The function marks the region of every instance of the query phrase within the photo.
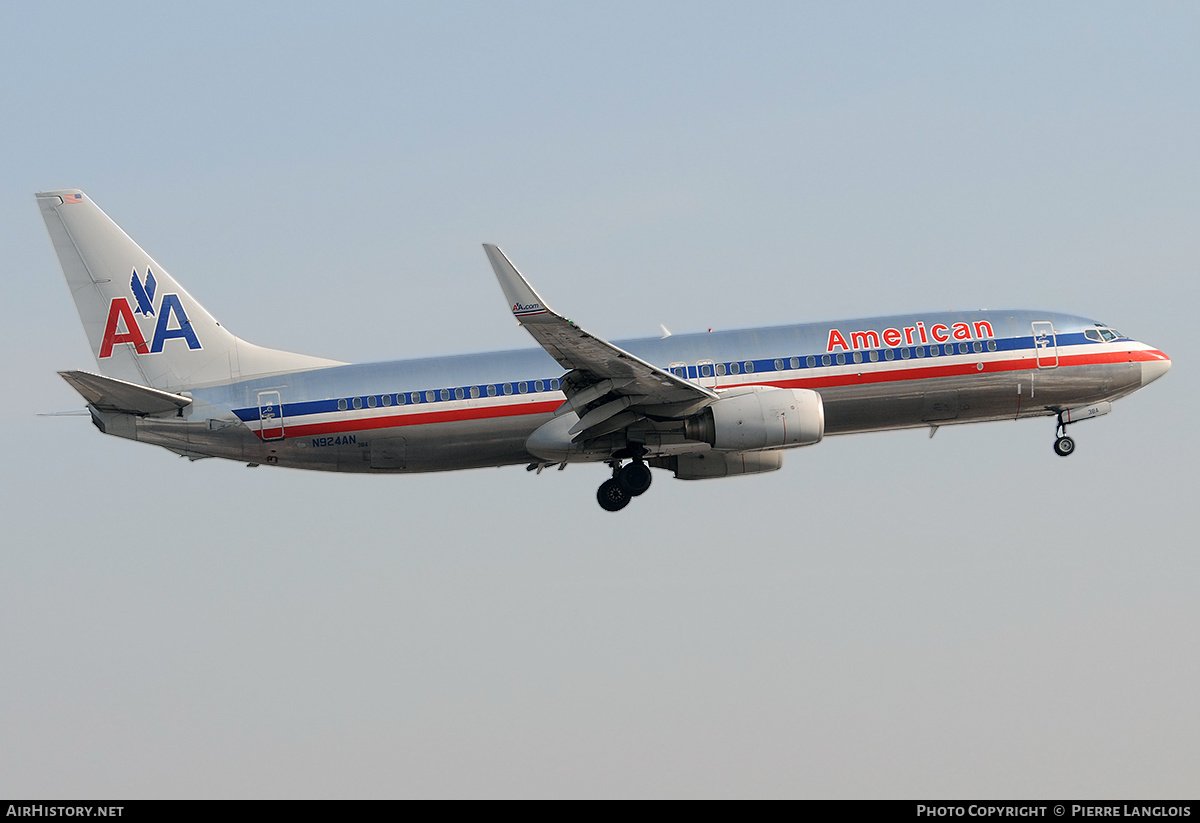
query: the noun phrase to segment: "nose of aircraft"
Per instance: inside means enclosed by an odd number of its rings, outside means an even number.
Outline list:
[[[1158,351],[1154,351],[1155,359],[1141,362],[1141,385],[1144,386],[1159,378],[1169,370],[1171,366],[1171,360],[1164,352]]]

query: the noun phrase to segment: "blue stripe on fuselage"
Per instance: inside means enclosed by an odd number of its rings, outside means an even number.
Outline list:
[[[391,393],[448,389],[480,386],[483,401],[487,385],[560,378],[564,370],[540,348],[490,353],[339,366],[250,379],[235,383],[194,389],[192,394],[199,400],[248,414],[248,419],[258,419],[258,391],[282,389],[286,416],[337,412],[337,400]],[[820,359],[825,353],[830,329],[837,328],[844,333],[868,329],[903,328],[923,321],[927,330],[937,324],[990,322],[998,352],[1033,348],[1031,321],[1053,321],[1059,346],[1088,343],[1082,332],[1096,324],[1083,318],[1044,312],[966,312],[962,313],[859,319],[828,323],[682,335],[615,342],[620,347],[645,360],[667,369],[670,363],[688,362],[689,377],[697,380],[696,363],[702,360],[725,364],[753,362],[755,379],[769,380],[777,358],[783,360],[787,371],[805,371],[810,354],[816,361],[816,368],[825,368]],[[799,358],[798,369],[791,369],[791,357]],[[899,350],[917,346],[891,347],[900,361]],[[850,365],[852,352],[844,352]],[[945,355],[927,360],[946,360]]]

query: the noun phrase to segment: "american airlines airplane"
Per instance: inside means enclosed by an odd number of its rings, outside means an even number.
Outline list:
[[[192,459],[221,457],[250,463],[344,472],[421,472],[523,464],[531,470],[570,463],[603,463],[612,470],[596,494],[603,509],[617,512],[650,487],[653,466],[684,480],[727,477],[778,470],[785,449],[816,444],[825,436],[927,426],[931,435],[942,425],[1044,416],[1056,417],[1055,453],[1067,457],[1075,448],[1066,426],[1110,412],[1112,402],[1163,376],[1172,363],[1165,353],[1089,319],[1041,311],[940,312],[624,341],[603,341],[549,308],[497,246],[483,246],[513,314],[542,348],[357,365],[255,346],[231,334],[80,190],[36,194],[100,372],[59,372],[83,397],[100,432],[156,445]]]

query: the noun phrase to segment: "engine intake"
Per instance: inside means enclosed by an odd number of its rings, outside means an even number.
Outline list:
[[[821,396],[814,390],[766,388],[719,399],[698,415],[685,421],[685,438],[705,442],[720,451],[754,451],[811,445],[820,441],[824,433],[824,414]]]

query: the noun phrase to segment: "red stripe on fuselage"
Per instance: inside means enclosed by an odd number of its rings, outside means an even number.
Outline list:
[[[1035,370],[1043,372],[1052,371],[1054,367],[1038,369],[1036,357],[1002,360],[973,359],[966,363],[882,369],[812,378],[797,378],[769,384],[798,388],[819,388],[906,381],[975,374]],[[1169,359],[1164,353],[1154,350],[1130,351],[1058,356],[1058,367],[1096,365]],[[824,367],[831,368],[877,367],[898,361],[877,361],[877,362]],[[755,382],[735,385],[757,385]],[[983,370],[978,369],[979,363],[983,363]],[[954,355],[961,358],[969,355]],[[931,363],[928,357],[924,363]],[[909,360],[900,363],[913,363]]]
[[[428,412],[415,412],[306,424],[289,423],[284,417],[286,439],[328,434],[460,421],[552,413],[563,401],[546,401]],[[895,382],[977,374],[1031,370],[1046,372],[1054,369],[1038,369],[1036,357],[1002,360],[973,359],[967,363],[883,369],[811,378],[799,378],[726,385],[721,388],[755,385],[810,389]],[[1058,367],[1169,360],[1166,354],[1157,350],[1133,350],[1122,352],[1108,352],[1058,356]],[[878,361],[819,368],[877,367],[898,361]],[[984,369],[978,369],[977,363],[983,363]],[[970,355],[952,355],[959,358]]]
[[[389,415],[309,424],[290,423],[284,418],[285,435],[289,439],[324,434],[392,428],[427,424],[551,413],[563,404],[561,400],[497,406]]]

